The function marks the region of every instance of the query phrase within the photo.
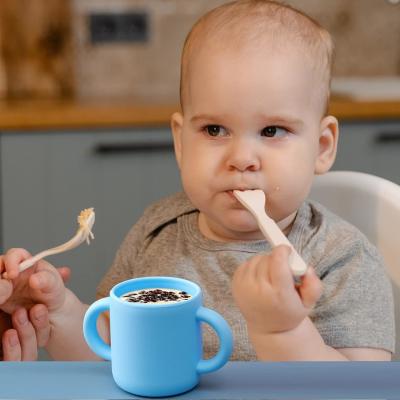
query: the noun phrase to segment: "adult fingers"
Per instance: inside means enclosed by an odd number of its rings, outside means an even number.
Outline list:
[[[3,359],[5,361],[21,361],[22,353],[17,331],[14,329],[9,329],[4,333],[2,337]]]
[[[21,347],[21,360],[26,361],[32,361],[37,359],[38,352],[37,345],[36,335],[35,330],[31,322],[29,321],[28,314],[25,308],[18,308],[12,315],[12,319],[14,328],[16,329]]]
[[[311,309],[315,304],[318,300],[322,294],[323,287],[322,283],[316,274],[313,268],[309,267],[306,272],[306,273],[302,279],[302,284],[298,287],[298,291],[302,300],[303,304],[306,308]]]
[[[1,311],[0,312],[0,335],[1,337],[2,333],[11,328],[12,328],[12,324],[10,316],[8,313]]]
[[[4,333],[9,329],[12,328],[12,324],[10,315],[2,311],[0,311],[0,338],[2,338]],[[3,358],[3,350],[2,345],[0,342],[0,360],[4,359]]]
[[[291,248],[285,245],[280,245],[275,248],[271,251],[269,258],[269,262],[268,271],[271,284],[275,287],[286,288],[294,287],[293,278],[292,274],[289,267],[289,257],[291,252]]]
[[[50,325],[49,321],[48,310],[46,306],[42,304],[36,304],[30,309],[29,313],[29,317],[32,324],[35,330],[37,343],[38,347],[44,347],[47,343],[49,339],[50,335]]]

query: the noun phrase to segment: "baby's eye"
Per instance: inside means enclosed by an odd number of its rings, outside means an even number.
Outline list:
[[[265,137],[282,137],[286,135],[287,135],[288,131],[287,129],[277,126],[267,126],[261,130],[261,135]]]
[[[204,131],[210,136],[213,137],[217,137],[224,136],[227,134],[226,130],[222,126],[216,125],[208,125],[204,127]]]

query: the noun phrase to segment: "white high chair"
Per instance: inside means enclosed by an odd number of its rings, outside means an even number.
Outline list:
[[[361,230],[378,249],[383,256],[390,276],[396,286],[400,287],[400,186],[392,182],[377,176],[359,172],[349,171],[332,171],[316,177],[309,197],[319,202]]]
[[[400,333],[400,232],[400,186],[383,178],[365,173],[350,171],[332,171],[316,177],[309,197],[319,202],[341,217],[360,229],[378,249],[384,258],[388,274],[392,280],[395,305],[396,321],[396,331]],[[400,337],[396,344],[397,351],[392,359],[400,359]]]

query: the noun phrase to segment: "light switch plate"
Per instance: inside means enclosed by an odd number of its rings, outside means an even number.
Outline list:
[[[116,13],[93,13],[89,15],[89,21],[90,41],[94,44],[129,42],[147,42],[149,38],[149,18],[148,13],[141,11],[136,12]]]

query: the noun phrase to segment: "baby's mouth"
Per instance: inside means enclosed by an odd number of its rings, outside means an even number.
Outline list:
[[[251,188],[242,189],[236,188],[238,189],[234,189],[226,190],[226,193],[233,199],[237,202],[239,202],[233,192],[237,190],[238,191],[244,191],[253,190],[257,190],[256,188],[250,189]]]
[[[233,193],[233,190],[227,190],[226,193],[230,196],[228,197],[232,197],[231,198],[236,200],[236,198]]]
[[[236,189],[227,190],[227,192],[231,193],[233,196],[233,192],[236,191],[242,191],[257,190],[262,190],[258,188],[234,188]]]

